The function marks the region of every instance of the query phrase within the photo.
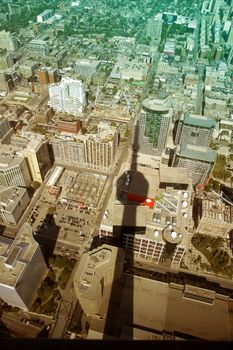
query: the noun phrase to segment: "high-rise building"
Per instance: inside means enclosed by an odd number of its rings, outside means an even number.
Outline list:
[[[101,64],[101,62],[97,60],[81,59],[79,59],[75,64],[75,70],[80,76],[85,77],[90,77],[96,73],[99,68]]]
[[[26,309],[30,306],[33,296],[47,269],[47,266],[43,257],[40,246],[34,239],[31,226],[27,223],[25,223],[17,234],[16,238],[12,241],[3,237],[0,237],[1,244],[0,245],[0,296],[3,301],[13,306]]]
[[[44,135],[37,134],[29,132],[22,132],[11,137],[11,144],[20,148],[17,153],[25,156],[27,160],[33,181],[37,181],[41,183],[43,181],[44,177],[51,166],[51,163],[48,146],[48,143]]]
[[[138,153],[154,156],[161,156],[166,147],[169,129],[172,117],[172,112],[170,108],[166,106],[165,102],[161,100],[150,98],[144,100],[142,105],[142,109],[139,116],[138,123],[139,126],[138,131],[138,135],[135,134],[134,136],[137,140],[139,146]],[[135,133],[137,131],[135,125]]]
[[[84,254],[81,259],[77,270],[74,276],[74,286],[76,294],[82,308],[86,315],[91,316],[97,316],[106,317],[109,299],[111,292],[112,283],[116,280],[120,278],[123,270],[124,258],[124,250],[105,244],[97,248]]]
[[[117,129],[105,123],[99,122],[96,134],[76,135],[75,134],[67,136],[63,135],[52,137],[50,140],[53,150],[55,160],[59,162],[76,164],[82,167],[90,167],[99,170],[108,171],[112,167],[116,154],[119,141],[119,135]]]
[[[38,15],[37,16],[37,21],[38,23],[42,23],[53,16],[53,10],[49,9],[46,10],[40,14]]]
[[[110,170],[110,169],[113,164],[117,150],[119,142],[119,135],[116,128],[109,125],[109,124],[102,122],[98,123],[98,130],[97,134],[90,135],[92,134],[87,135],[87,139],[85,141],[85,153],[86,163],[88,167],[96,169],[101,169],[106,171]]]
[[[191,178],[194,185],[203,184],[207,180],[210,175],[215,163],[217,155],[216,151],[215,151],[208,147],[204,147],[195,145],[185,144],[181,144],[176,147],[172,163],[172,166],[185,168],[187,169],[189,178]]]
[[[209,146],[211,142],[213,133],[216,123],[213,119],[205,117],[200,115],[195,115],[187,112],[182,114],[177,124],[177,129],[175,139],[175,145],[180,143],[185,144],[190,144],[202,146]]]
[[[36,39],[32,39],[28,44],[28,46],[29,50],[33,53],[37,53],[35,54],[45,56],[49,53],[50,49],[50,45],[47,39],[43,38],[40,38]]]
[[[15,153],[11,153],[9,152],[7,153],[2,150],[3,146],[1,146],[0,159],[0,185],[7,186],[7,187],[14,186],[25,187],[29,187],[31,184],[32,180],[27,161],[24,156],[19,155]]]
[[[9,187],[0,186],[0,218],[4,224],[17,224],[20,218],[26,209],[30,201],[30,199],[27,190],[24,188],[17,187],[13,187],[7,188]]]
[[[10,33],[11,32],[7,32],[4,30],[0,32],[0,48],[2,49],[6,49],[8,51],[14,51],[18,49],[19,48],[19,44],[17,39],[14,34]]]
[[[55,161],[63,163],[78,164],[81,166],[85,166],[86,165],[85,160],[85,156],[84,141],[83,139],[79,137],[79,138],[69,136],[69,137],[59,135],[50,138],[50,143],[52,146],[53,153]]]
[[[8,119],[2,116],[0,116],[0,143],[2,143],[6,137],[8,134],[9,136],[9,134],[12,129],[10,125],[10,123]]]
[[[50,107],[52,107],[55,111],[69,113],[67,114],[79,115],[82,113],[86,105],[86,100],[83,83],[79,80],[69,78],[65,77],[67,78],[62,78],[61,82],[57,84],[51,84],[49,88],[49,94],[50,98],[48,103]]]

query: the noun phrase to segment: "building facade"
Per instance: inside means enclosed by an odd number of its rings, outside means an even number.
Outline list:
[[[17,235],[13,242],[3,237],[0,238],[1,242],[0,249],[0,296],[3,301],[9,304],[26,310],[31,304],[33,296],[47,269],[47,267],[39,245],[34,239],[31,226],[27,223],[25,223]]]
[[[83,112],[86,105],[86,98],[83,83],[79,80],[68,78],[62,78],[61,82],[57,84],[51,84],[49,88],[49,94],[50,98],[48,103],[50,107],[52,107],[55,111],[62,112],[75,115],[79,115]]]
[[[17,224],[20,218],[26,209],[30,201],[28,194],[26,189],[18,187],[13,187],[7,188],[2,186],[1,188],[0,186],[0,218],[4,224]]]
[[[189,177],[192,181],[194,185],[202,184],[208,179],[211,174],[213,168],[217,157],[217,152],[208,147],[205,147],[194,145],[181,144],[176,148],[173,159],[172,164],[173,167],[179,167],[186,168],[188,172]]]
[[[32,180],[30,172],[26,158],[22,156],[15,154],[3,154],[1,151],[0,156],[0,185],[7,186],[7,187],[14,186],[25,187],[29,187],[31,184]]]
[[[209,146],[211,142],[214,130],[216,123],[213,119],[202,116],[187,113],[183,113],[178,122],[176,134],[175,139],[175,144],[190,144],[202,146]]]
[[[139,153],[154,156],[161,156],[166,146],[168,135],[170,125],[172,117],[172,112],[166,105],[164,101],[149,98],[144,101],[142,105],[142,109],[139,116],[138,125],[139,125],[138,130],[134,130],[136,134],[134,136],[137,141],[139,147],[138,151]]]

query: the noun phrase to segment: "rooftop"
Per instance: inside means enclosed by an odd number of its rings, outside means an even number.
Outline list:
[[[197,115],[193,114],[185,113],[183,118],[184,124],[186,124],[199,127],[208,128],[214,128],[216,124],[215,120],[211,118],[207,118],[207,117],[201,115]]]
[[[181,145],[177,147],[177,154],[181,156],[182,157],[197,160],[203,161],[210,162],[214,163],[216,159],[217,155],[216,151],[215,151],[208,147],[203,147],[195,145],[185,144],[181,144]]]
[[[38,243],[34,240],[31,226],[27,223],[25,223],[20,230],[17,235],[15,239],[12,243],[10,242],[2,241],[2,236],[0,239],[0,248],[3,244],[4,249],[0,249],[0,282],[1,284],[5,284],[13,287],[16,285],[28,263],[29,263],[36,251],[38,247]]]
[[[152,98],[148,98],[144,100],[142,104],[143,108],[150,112],[160,113],[164,114],[169,112],[169,108],[168,108],[163,100],[156,99]]]
[[[0,187],[0,210],[3,209],[4,211],[13,212],[14,208],[18,205],[19,202],[27,191],[26,189],[18,187],[9,187],[11,188],[3,187],[4,186]]]
[[[164,167],[160,167],[159,172],[160,183],[177,184],[189,184],[188,173],[187,175],[187,170],[186,168],[182,168],[168,167],[170,168]]]

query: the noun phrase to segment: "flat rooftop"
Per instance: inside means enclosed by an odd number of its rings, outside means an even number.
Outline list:
[[[183,120],[184,124],[198,127],[207,128],[214,128],[216,124],[215,120],[211,118],[206,117],[201,115],[198,115],[186,113],[185,112]]]
[[[187,169],[185,168],[180,168],[168,167],[170,168],[164,167],[160,167],[159,172],[159,174],[160,182],[164,183],[177,184],[189,184],[188,174],[187,173]]]
[[[7,249],[0,250],[1,253],[0,258],[0,284],[4,284],[12,287],[16,285],[28,263],[32,258],[36,251],[38,247],[38,243],[34,240],[31,226],[27,223],[25,223],[20,230],[12,244],[8,245]],[[8,243],[3,242],[6,248],[7,244]],[[1,238],[0,241],[1,244]]]
[[[208,147],[204,147],[195,145],[187,144],[181,144],[181,145],[177,147],[177,154],[181,156],[182,157],[197,160],[209,162],[214,163],[216,159],[217,155],[217,152]]]
[[[164,114],[169,112],[169,108],[168,108],[163,100],[161,100],[153,98],[148,98],[144,100],[142,104],[143,108],[147,110],[148,111],[154,112],[156,113],[160,113]]]

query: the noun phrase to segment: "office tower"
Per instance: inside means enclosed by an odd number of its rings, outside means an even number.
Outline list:
[[[68,135],[70,136],[63,135],[52,137],[50,141],[53,151],[55,160],[62,163],[71,163],[84,167],[89,167],[94,169],[106,171],[110,170],[114,162],[119,142],[119,135],[117,129],[105,123],[100,122],[98,125],[96,133],[83,135]]]
[[[38,55],[46,56],[50,51],[50,45],[47,39],[41,38],[37,38],[39,39],[33,39],[28,43],[28,47],[32,54],[33,53],[34,53]]]
[[[0,68],[1,70],[5,70],[10,67],[14,65],[14,61],[13,58],[12,53],[7,53],[6,50],[2,50],[0,53]]]
[[[96,73],[99,68],[101,64],[101,61],[95,60],[83,59],[79,59],[75,64],[75,71],[81,76],[85,78],[90,77]]]
[[[211,142],[213,133],[216,123],[213,119],[209,118],[199,115],[191,114],[185,111],[181,116],[177,124],[177,128],[175,138],[175,144],[190,144],[202,146],[209,146]]]
[[[10,123],[8,119],[2,116],[0,116],[0,143],[2,143],[8,134],[9,136],[9,134],[12,129],[10,125]]]
[[[9,92],[13,90],[15,86],[13,81],[12,76],[4,72],[5,73],[0,73],[0,92],[1,90],[6,93],[7,92]]]
[[[210,176],[216,160],[217,155],[216,151],[215,151],[208,147],[204,147],[195,145],[185,144],[181,144],[176,147],[172,163],[172,166],[185,168],[187,169],[189,178],[191,178],[194,185],[203,184],[208,178]]]
[[[0,247],[0,298],[5,302],[13,306],[25,309],[29,307],[36,290],[47,269],[47,267],[38,243],[34,239],[31,226],[27,223],[25,223],[20,230],[13,242],[5,237],[0,237],[1,244]]]
[[[137,137],[139,146],[138,152],[142,154],[154,156],[161,156],[166,146],[168,135],[168,133],[172,117],[172,112],[170,108],[166,106],[165,101],[160,100],[151,98],[147,98],[149,99],[144,100],[142,105],[142,109],[139,116],[139,135],[135,135],[134,137]]]
[[[37,21],[38,23],[42,23],[45,22],[45,21],[53,16],[53,10],[49,9],[46,10],[40,14],[38,15],[37,16]]]
[[[12,136],[11,141],[11,145],[16,146],[20,148],[17,153],[25,156],[27,160],[32,178],[33,181],[37,181],[41,183],[43,180],[47,172],[51,166],[51,162],[48,145],[47,138],[43,135],[37,134],[29,132],[22,132]]]
[[[120,278],[123,270],[124,258],[124,253],[122,249],[105,244],[97,248],[84,254],[81,258],[78,268],[74,276],[74,287],[77,297],[82,308],[86,315],[105,318],[107,313],[109,299],[111,292],[112,282]]]
[[[52,146],[53,153],[55,161],[63,163],[79,164],[81,166],[85,166],[84,142],[82,139],[78,139],[74,137],[70,137],[68,138],[65,136],[56,136],[50,138],[50,143]]]
[[[69,113],[67,114],[79,115],[82,113],[86,105],[86,100],[83,83],[79,80],[68,78],[62,78],[61,82],[57,84],[51,84],[49,88],[49,94],[50,98],[48,103],[50,107],[52,107],[55,111]]]
[[[6,49],[8,51],[14,51],[18,49],[19,47],[18,41],[16,37],[11,33],[4,30],[0,32],[0,48],[2,49]]]
[[[17,224],[20,218],[26,209],[30,201],[27,191],[25,188],[16,187],[12,187],[8,188],[9,187],[0,186],[0,221],[1,219],[4,224]]]
[[[119,135],[117,129],[104,122],[100,122],[98,125],[98,129],[97,134],[91,134],[87,135],[85,142],[85,153],[86,165],[91,168],[107,171],[110,170],[113,164],[117,150],[119,142]]]
[[[0,185],[7,186],[7,187],[14,186],[24,187],[28,187],[30,186],[32,181],[27,161],[24,156],[19,155],[11,153],[10,152],[6,153],[1,148],[0,157]]]

